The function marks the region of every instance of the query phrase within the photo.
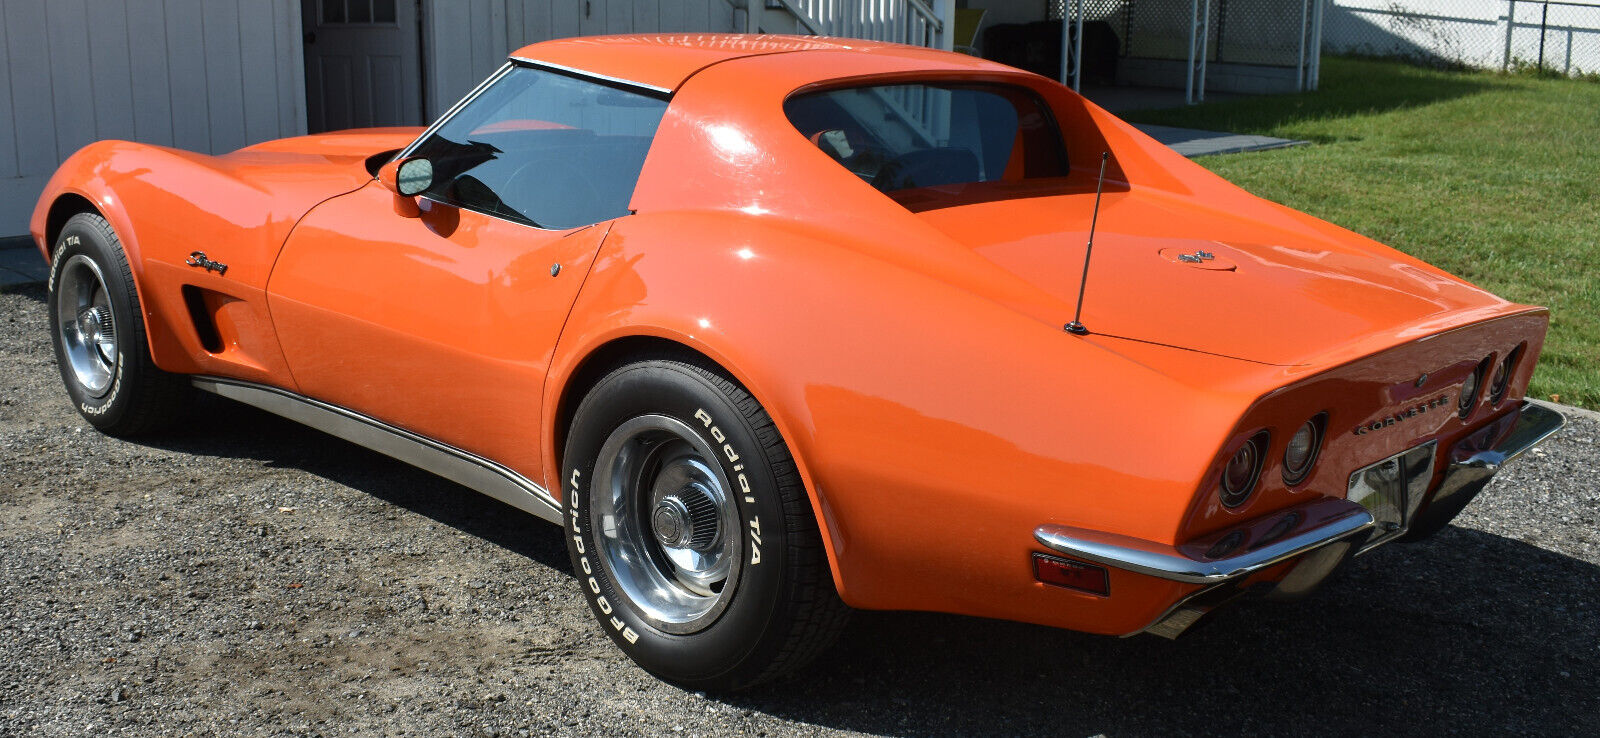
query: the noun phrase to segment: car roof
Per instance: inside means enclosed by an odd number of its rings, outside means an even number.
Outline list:
[[[829,51],[860,51],[869,57],[919,60],[930,68],[1016,70],[969,56],[911,46],[857,39],[808,36],[687,33],[679,34],[645,34],[577,37],[536,43],[518,49],[510,57],[584,72],[670,93],[698,71],[712,65],[734,59],[772,54]]]

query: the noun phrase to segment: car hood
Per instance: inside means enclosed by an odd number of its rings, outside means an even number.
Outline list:
[[[224,155],[202,159],[207,165],[263,189],[285,196],[303,195],[312,199],[307,207],[323,198],[358,188],[374,177],[373,168],[380,162],[368,160],[378,155],[391,153],[407,145],[421,133],[422,129],[414,127],[395,127],[346,130],[266,141]]]
[[[232,160],[268,163],[275,159],[304,163],[306,159],[321,160],[330,164],[344,164],[361,161],[373,154],[402,148],[417,138],[424,129],[420,127],[388,127],[379,128],[351,129],[271,140],[240,149],[221,158]]]
[[[1503,313],[1511,304],[1438,269],[1375,242],[1294,211],[1244,195],[1218,205],[1170,192],[1121,186],[1108,189],[1103,198],[1085,290],[1082,321],[1091,332],[1277,365],[1308,364],[1331,349],[1376,334],[1393,334]],[[919,210],[914,198],[902,199],[924,222],[1037,291],[1029,310],[1060,324],[1071,320],[1084,268],[1084,255],[1094,198],[1092,189],[989,200]]]

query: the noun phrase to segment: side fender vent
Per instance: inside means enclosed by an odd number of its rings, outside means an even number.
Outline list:
[[[207,303],[204,289],[191,285],[184,285],[181,289],[196,335],[202,347],[208,352],[214,354],[222,353],[223,343],[215,321],[212,309]]]

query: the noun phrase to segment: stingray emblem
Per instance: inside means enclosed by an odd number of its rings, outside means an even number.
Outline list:
[[[201,251],[194,251],[189,256],[185,263],[190,266],[202,268],[208,271],[214,271],[219,275],[225,275],[228,265],[209,259],[207,255]]]
[[[1202,263],[1207,260],[1215,259],[1215,254],[1203,250],[1199,250],[1192,254],[1182,254],[1178,256],[1178,260],[1188,263]]]

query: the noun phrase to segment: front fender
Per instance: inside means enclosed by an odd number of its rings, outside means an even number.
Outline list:
[[[145,261],[140,229],[136,228],[128,207],[116,184],[125,181],[129,172],[130,158],[140,159],[140,150],[148,147],[122,141],[100,141],[80,149],[61,164],[45,186],[30,219],[30,232],[41,254],[48,263],[52,260],[53,236],[49,229],[52,210],[65,199],[76,197],[84,199],[104,217],[118,236],[136,283],[141,287],[137,292],[143,314],[150,351],[158,366],[167,369],[184,364],[187,350],[179,338],[178,328],[144,288]]]
[[[107,219],[121,241],[138,288],[151,354],[156,365],[169,372],[218,374],[293,388],[266,307],[265,287],[277,254],[291,229],[312,206],[328,198],[355,189],[370,179],[355,155],[245,150],[220,157],[122,141],[103,141],[89,145],[65,161],[46,186],[29,225],[42,253],[49,259],[51,212],[68,195],[85,198]],[[224,345],[205,347],[191,319],[191,301],[204,305]],[[186,262],[196,250],[227,266],[225,273],[196,268]]]
[[[675,340],[711,357],[749,389],[769,412],[794,454],[823,533],[836,585],[846,602],[859,608],[939,610],[1123,634],[1144,627],[1149,603],[1174,594],[1183,584],[1118,581],[1117,612],[1108,612],[1090,595],[1036,585],[1029,568],[1035,527],[1057,523],[1174,543],[1201,476],[1256,388],[1211,381],[1209,388],[1172,376],[1188,367],[1212,380],[1241,362],[1179,350],[1142,347],[1139,356],[1120,352],[1117,339],[1079,338],[952,284],[887,263],[841,243],[842,235],[725,212],[676,212],[625,217],[612,229],[578,298],[556,351],[546,391],[546,439],[560,438],[555,408],[586,357],[618,338],[644,335]],[[559,470],[559,448],[546,447],[546,469]],[[1151,351],[1169,351],[1159,372],[1147,360]]]

